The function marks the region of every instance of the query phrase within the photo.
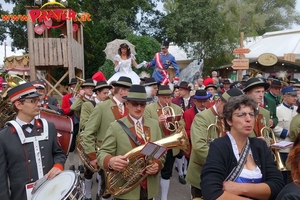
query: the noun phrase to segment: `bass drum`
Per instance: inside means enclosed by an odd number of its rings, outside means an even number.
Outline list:
[[[43,108],[40,112],[40,118],[43,118],[50,122],[54,123],[55,126],[57,131],[57,137],[58,141],[66,155],[68,155],[71,144],[72,139],[73,135],[73,123],[72,119],[68,116],[56,114],[55,111]]]
[[[37,190],[33,193],[31,200],[71,200],[75,199],[80,200],[84,199],[85,195],[85,189],[84,180],[77,174],[73,171],[69,170],[65,170],[56,176],[52,179],[46,181],[40,185],[36,186]]]

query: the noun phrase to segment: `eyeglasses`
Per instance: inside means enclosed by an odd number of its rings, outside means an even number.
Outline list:
[[[23,103],[24,102],[34,104],[36,104],[42,102],[38,99],[26,99],[19,101]]]
[[[245,118],[248,114],[250,117],[251,118],[257,117],[256,116],[254,112],[248,112],[250,113],[245,112],[241,112],[239,113],[232,113],[235,115],[240,118]]]
[[[139,106],[143,108],[146,106],[146,103],[142,102],[144,103],[140,102],[129,102],[131,103],[133,107],[138,107]]]

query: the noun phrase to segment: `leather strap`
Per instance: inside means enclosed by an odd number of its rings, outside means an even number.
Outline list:
[[[137,137],[134,136],[134,135],[129,129],[122,121],[118,120],[116,120],[121,126],[123,129],[132,140],[137,146],[139,146],[142,144],[138,141]]]

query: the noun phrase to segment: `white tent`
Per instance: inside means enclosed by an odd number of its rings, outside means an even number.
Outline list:
[[[300,59],[300,29],[296,29],[298,30],[285,30],[281,31],[269,32],[266,33],[262,36],[251,38],[246,38],[244,42],[244,48],[248,48],[252,51],[251,52],[247,54],[245,54],[246,58],[258,58],[261,54],[266,53],[272,53],[276,55],[277,57],[282,58],[284,57],[284,54],[293,53],[295,54],[296,58],[296,59]]]
[[[6,57],[13,56],[20,56],[24,54],[24,50],[18,50],[12,51],[11,46],[8,46],[4,47],[4,45],[0,45],[0,66],[3,67],[5,54],[6,54]],[[6,49],[6,53],[5,51]]]

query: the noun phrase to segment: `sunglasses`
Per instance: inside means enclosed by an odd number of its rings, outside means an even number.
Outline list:
[[[145,102],[134,102],[130,101],[129,103],[134,107],[138,107],[139,106],[143,108],[147,105]]]

